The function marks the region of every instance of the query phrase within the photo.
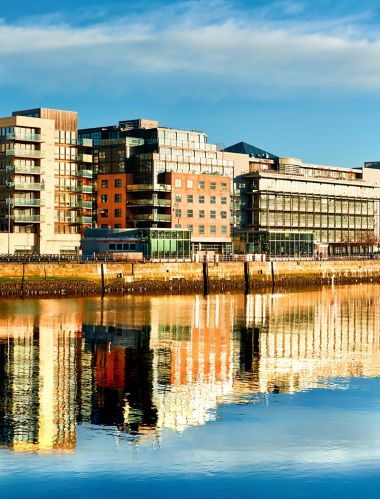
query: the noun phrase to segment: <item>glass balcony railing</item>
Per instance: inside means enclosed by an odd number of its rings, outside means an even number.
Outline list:
[[[39,175],[44,173],[44,169],[38,166],[25,166],[11,165],[7,165],[6,168],[6,172],[9,173],[31,174],[34,174]]]
[[[80,145],[87,147],[92,147],[93,143],[93,140],[88,138],[78,138],[77,140],[77,144]]]
[[[126,190],[129,191],[151,191],[170,192],[171,190],[171,185],[169,184],[154,184],[156,185],[150,184],[129,184],[131,185],[127,185]]]
[[[16,183],[10,182],[8,182],[7,185],[8,188],[16,190],[24,190],[28,191],[37,190],[43,190],[44,188],[44,184],[42,183],[25,183],[27,182],[22,183],[14,182]]]
[[[27,215],[19,214],[15,213],[13,216],[13,219],[15,223],[38,223],[43,222],[43,218],[39,215]]]
[[[169,199],[131,199],[133,200],[128,200],[127,203],[130,207],[139,206],[157,206],[170,207],[171,205],[171,200]]]
[[[78,170],[77,172],[77,176],[87,178],[92,178],[93,176],[93,174],[91,170]]]
[[[66,206],[73,208],[84,209],[92,209],[92,202],[90,201],[75,201],[70,203]]]
[[[77,157],[77,161],[79,162],[88,163],[92,163],[93,161],[93,156],[90,154],[79,154]]]
[[[81,190],[84,194],[85,193],[91,194],[93,191],[93,187],[91,186],[81,186]]]
[[[14,132],[6,135],[6,139],[9,140],[25,141],[30,142],[42,142],[44,141],[44,137],[42,135],[38,134],[32,134],[34,133],[27,134],[18,132]]]
[[[33,150],[23,149],[17,148],[13,149],[6,150],[6,156],[27,157],[40,159],[45,157],[45,153],[39,150]]]
[[[11,199],[7,201],[10,202],[12,206],[16,207],[20,206],[31,207],[35,206],[39,207],[44,205],[44,202],[40,199],[29,199],[20,197],[11,198]]]
[[[136,221],[152,221],[157,222],[155,221],[162,222],[170,222],[171,220],[171,215],[157,214],[138,214],[133,217]]]

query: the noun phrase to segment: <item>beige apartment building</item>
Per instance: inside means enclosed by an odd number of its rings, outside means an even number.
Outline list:
[[[9,117],[0,118],[0,253],[25,253],[56,254],[75,253],[79,250],[81,235],[86,227],[91,227],[92,219],[92,140],[78,140],[77,131],[77,112],[40,108],[15,112]]]

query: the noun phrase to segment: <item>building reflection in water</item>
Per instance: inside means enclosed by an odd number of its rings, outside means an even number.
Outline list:
[[[76,443],[76,413],[77,379],[80,343],[78,339],[81,326],[81,315],[76,308],[74,303],[70,303],[70,309],[58,301],[36,301],[6,301],[1,304],[0,333],[0,378],[1,382],[0,403],[0,440],[2,444],[10,447],[16,451],[28,451],[49,452],[54,450],[65,451],[74,450]]]
[[[76,443],[77,423],[115,427],[136,444],[143,438],[157,439],[164,427],[180,431],[190,426],[204,424],[215,417],[218,402],[252,402],[257,394],[292,392],[333,385],[335,377],[379,376],[380,349],[379,344],[380,300],[376,285],[327,288],[316,291],[279,295],[261,294],[245,296],[229,295],[202,297],[140,297],[70,300],[3,301],[0,306],[0,443],[15,450],[47,452],[74,450]]]

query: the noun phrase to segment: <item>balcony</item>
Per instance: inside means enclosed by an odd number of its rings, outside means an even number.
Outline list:
[[[127,201],[128,206],[132,207],[137,206],[155,206],[170,207],[171,205],[171,200],[169,199],[133,199]]]
[[[92,209],[92,201],[75,201],[70,203],[69,203],[68,207],[74,208],[85,209]]]
[[[92,224],[92,217],[86,216],[82,216],[84,217],[77,217],[76,219],[76,223],[85,224]]]
[[[11,203],[12,206],[17,207],[39,207],[44,205],[44,202],[40,199],[31,199],[19,197],[18,197],[13,198],[9,199],[11,200],[7,200],[7,204]]]
[[[149,184],[129,184],[131,185],[127,185],[126,190],[129,191],[153,191],[166,192],[170,192],[171,190],[171,185],[167,184],[155,184],[157,185]]]
[[[13,221],[16,223],[38,223],[43,222],[43,218],[39,215],[28,215],[14,214],[13,217]]]
[[[45,153],[39,150],[31,150],[16,148],[18,149],[12,149],[6,150],[6,156],[14,156],[19,157],[34,158],[41,159],[45,157]]]
[[[10,189],[19,190],[34,191],[39,191],[44,189],[44,184],[42,183],[19,183],[7,182],[7,187]]]
[[[13,132],[6,135],[6,139],[9,140],[13,140],[27,142],[42,142],[45,140],[43,136],[39,134],[32,134],[34,133],[29,134],[25,134],[17,132]]]
[[[77,157],[77,161],[79,162],[88,163],[92,163],[93,161],[93,156],[90,154],[78,154]]]
[[[93,177],[93,172],[90,170],[78,170],[76,174],[78,177],[91,178]]]
[[[78,138],[77,141],[77,145],[87,147],[92,147],[93,145],[93,140],[88,138]]]
[[[162,222],[170,222],[171,220],[171,215],[157,214],[139,214],[133,216],[132,219],[138,221],[143,221]]]
[[[44,169],[38,166],[25,166],[11,165],[7,165],[6,168],[6,172],[9,173],[31,174],[33,174],[40,175],[44,173]]]
[[[91,186],[81,186],[81,191],[86,194],[87,192],[87,194],[91,194],[93,191],[93,187]]]

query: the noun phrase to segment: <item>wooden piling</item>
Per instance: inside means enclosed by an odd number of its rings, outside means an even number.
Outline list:
[[[272,261],[270,262],[271,266],[271,272],[272,288],[272,294],[274,291],[275,287],[275,283],[274,266],[274,262]]]
[[[104,269],[104,265],[105,264],[101,263],[101,280],[102,294],[102,298],[104,298],[105,292],[105,282]]]
[[[206,261],[204,262],[203,263],[203,292],[205,296],[208,295],[209,282],[208,281],[208,262]]]
[[[249,267],[249,263],[250,262],[246,261],[244,263],[244,272],[245,290],[245,294],[249,294],[250,286],[250,278]]]

